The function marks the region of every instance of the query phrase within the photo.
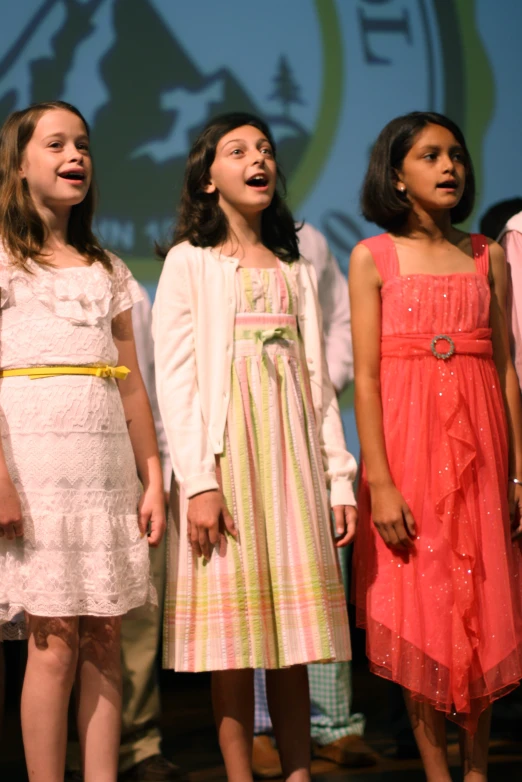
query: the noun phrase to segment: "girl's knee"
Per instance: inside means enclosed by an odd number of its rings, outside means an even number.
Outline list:
[[[103,671],[113,667],[116,663],[119,667],[120,653],[121,617],[88,617],[81,617],[79,629],[79,646],[80,662],[88,661]]]
[[[37,665],[50,675],[59,679],[68,680],[74,678],[76,668],[78,660],[79,645],[78,632],[78,619],[73,617],[53,617],[49,618],[29,616],[27,620],[29,641],[28,646],[28,665]]]
[[[79,625],[79,631],[80,647],[90,642],[95,642],[102,645],[107,648],[119,648],[120,642],[122,617],[105,617],[85,616],[80,618]]]

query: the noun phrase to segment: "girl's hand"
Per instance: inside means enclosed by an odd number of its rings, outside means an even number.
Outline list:
[[[230,533],[233,537],[237,538],[237,530],[233,519],[229,512],[221,490],[210,490],[194,496],[189,501],[187,515],[187,534],[194,553],[198,557],[203,556],[206,560],[210,559],[213,547],[218,543],[220,536],[225,534],[225,530]]]
[[[413,540],[415,536],[415,523],[411,512],[402,495],[392,483],[383,487],[371,489],[371,501],[373,521],[386,546],[406,549],[410,549],[414,544]]]
[[[522,535],[522,485],[512,483],[510,480],[509,484],[508,495],[511,522],[512,536],[512,540],[516,539]]]
[[[354,506],[344,505],[333,506],[332,510],[334,517],[336,533],[335,546],[339,548],[343,547],[352,542],[355,536],[357,521],[357,510]]]
[[[2,477],[0,480],[0,537],[5,536],[8,540],[12,540],[23,535],[23,526],[20,500],[14,484],[9,477]]]
[[[163,488],[155,489],[150,486],[144,490],[138,506],[138,526],[143,537],[146,533],[148,537],[148,542],[151,547],[156,547],[160,544],[166,529],[165,497],[164,496]]]

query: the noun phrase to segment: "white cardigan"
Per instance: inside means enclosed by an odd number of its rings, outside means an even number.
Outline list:
[[[156,382],[160,411],[166,432],[175,475],[187,497],[218,488],[215,467],[215,455],[222,453],[225,425],[230,396],[231,370],[236,302],[235,275],[239,260],[221,255],[211,248],[198,248],[184,241],[170,250],[165,260],[153,308],[153,333],[155,345]],[[307,360],[316,419],[320,425],[320,438],[327,483],[331,490],[331,505],[355,504],[353,485],[357,462],[346,449],[337,399],[328,375],[323,346],[321,313],[318,301],[316,276],[311,263],[302,258],[298,262],[298,322]]]

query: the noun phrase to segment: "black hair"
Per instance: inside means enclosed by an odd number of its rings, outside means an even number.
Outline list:
[[[212,119],[196,139],[190,151],[186,165],[176,227],[171,245],[187,241],[198,247],[213,247],[225,242],[229,236],[229,221],[218,203],[219,193],[206,193],[204,189],[209,179],[209,170],[214,160],[218,143],[223,136],[236,128],[247,125],[255,127],[265,135],[271,146],[276,159],[276,146],[272,135],[266,123],[255,115],[241,112],[222,114]],[[284,261],[291,262],[299,258],[299,253],[296,229],[292,215],[284,200],[286,194],[285,179],[276,160],[278,185],[270,204],[263,212],[261,225],[262,241],[273,253]],[[165,257],[167,251],[158,247],[159,257]]]
[[[372,150],[368,168],[361,192],[361,208],[363,216],[388,231],[397,232],[405,226],[411,207],[407,199],[407,194],[401,194],[396,188],[397,171],[401,170],[403,160],[413,145],[418,134],[429,125],[439,125],[449,130],[463,149],[465,156],[466,179],[463,193],[459,202],[451,211],[451,223],[459,223],[465,220],[473,210],[475,195],[475,181],[472,163],[462,131],[452,120],[441,114],[433,112],[413,112],[394,119],[386,125],[379,135]]]
[[[516,197],[505,200],[496,203],[489,208],[480,219],[480,232],[485,235],[496,240],[510,218],[522,211],[522,197]]]

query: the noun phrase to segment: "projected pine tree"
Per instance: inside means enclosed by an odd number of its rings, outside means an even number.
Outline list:
[[[300,94],[301,90],[292,73],[286,57],[282,55],[279,60],[277,71],[273,79],[274,85],[274,92],[269,96],[269,100],[276,100],[280,102],[284,113],[287,118],[290,114],[290,108],[292,104],[298,104],[303,105],[303,101]]]

